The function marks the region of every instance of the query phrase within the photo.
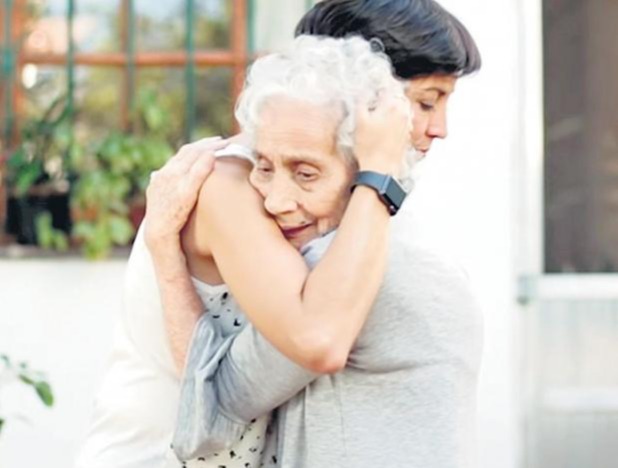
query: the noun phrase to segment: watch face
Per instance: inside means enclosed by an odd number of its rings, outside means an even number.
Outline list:
[[[360,171],[357,175],[353,186],[361,184],[373,188],[377,192],[380,199],[387,207],[391,215],[396,214],[407,195],[406,191],[402,187],[397,180],[388,175],[383,174],[370,171]]]
[[[397,209],[400,208],[407,195],[405,191],[401,186],[395,179],[391,179],[389,183],[386,188],[384,195],[392,205],[394,205]]]

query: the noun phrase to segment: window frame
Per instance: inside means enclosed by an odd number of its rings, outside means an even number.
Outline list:
[[[73,36],[73,21],[76,16],[76,0],[66,0],[67,6],[66,24],[68,28],[67,41],[67,52],[63,54],[42,54],[23,50],[17,45],[25,30],[27,0],[1,0],[0,5],[3,21],[0,21],[0,52],[1,64],[0,101],[1,133],[0,148],[0,223],[5,224],[8,194],[3,180],[6,159],[17,142],[19,131],[19,119],[24,113],[25,94],[18,79],[24,66],[29,64],[49,66],[67,67],[67,91],[70,109],[73,105],[75,81],[75,70],[77,66],[110,67],[122,70],[122,94],[120,114],[123,129],[129,129],[131,110],[136,93],[136,70],[144,67],[184,68],[188,96],[185,105],[186,120],[184,140],[189,142],[193,137],[196,110],[195,85],[197,69],[224,67],[232,70],[231,94],[233,106],[243,87],[246,68],[253,56],[252,19],[255,6],[253,0],[231,0],[230,49],[196,50],[193,41],[195,0],[184,0],[186,32],[184,50],[161,52],[152,51],[138,52],[135,46],[136,21],[135,0],[120,0],[118,6],[121,26],[121,52],[76,52]],[[234,131],[238,129],[236,122],[232,122]],[[6,234],[2,228],[2,238]]]

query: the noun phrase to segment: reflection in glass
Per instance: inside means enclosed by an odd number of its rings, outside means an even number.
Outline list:
[[[10,131],[7,127],[9,126],[8,119],[8,108],[11,104],[9,91],[8,74],[9,70],[4,66],[0,71],[0,153],[4,150],[3,144],[5,139]],[[4,23],[0,21],[0,50],[3,50],[9,45],[4,43],[5,36]],[[4,2],[0,2],[0,18],[5,18],[6,11]]]
[[[588,2],[584,0],[544,1],[545,161],[545,271],[550,272],[618,272],[618,115],[615,109],[618,102],[618,88],[613,84],[618,82],[618,35],[618,2]]]
[[[78,66],[76,70],[75,106],[77,110],[75,126],[78,141],[87,142],[106,135],[114,129],[120,129],[121,124],[120,120],[121,116],[120,102],[122,89],[122,73],[120,69],[104,67],[92,67]]]
[[[67,52],[67,46],[68,32],[66,19],[68,2],[65,0],[41,0],[37,1],[31,0],[28,3],[28,15],[26,19],[25,27],[26,35],[23,41],[22,48],[26,53],[45,54],[62,54]]]
[[[25,96],[24,103],[24,115],[19,117],[24,120],[39,118],[43,115],[44,111],[49,108],[53,101],[61,96],[66,95],[67,89],[67,76],[65,67],[55,66],[30,65],[28,68],[32,74],[32,81],[25,84],[32,84],[28,88],[22,84]]]
[[[195,5],[194,31],[195,45],[195,49],[229,49],[231,45],[232,2],[224,0],[196,0]]]
[[[103,2],[99,0],[76,0],[76,16],[74,22],[75,45],[78,52],[118,52],[122,50],[121,43],[122,32],[121,17],[121,2],[118,0],[107,0]]]
[[[231,94],[232,70],[227,68],[202,68],[197,71],[196,82],[196,127],[194,133],[194,139],[215,135],[230,136],[233,128],[233,106]]]
[[[153,89],[160,100],[160,105],[169,111],[169,115],[171,115],[170,124],[166,135],[162,135],[175,147],[181,145],[184,139],[185,111],[186,92],[185,91],[185,77],[183,68],[141,68],[138,72],[136,89]]]
[[[137,46],[138,51],[179,51],[184,50],[184,44],[185,26],[184,22],[185,14],[185,1],[179,0],[156,1],[146,0],[135,0],[136,21]]]

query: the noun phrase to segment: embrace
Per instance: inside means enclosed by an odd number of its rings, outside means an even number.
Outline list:
[[[480,314],[464,273],[437,254],[416,243],[413,227],[396,214],[412,187],[412,167],[427,154],[434,138],[446,138],[446,106],[458,79],[481,68],[480,54],[466,27],[433,0],[323,0],[305,15],[297,27],[297,37],[287,50],[262,57],[253,64],[235,110],[241,133],[229,139],[213,138],[186,145],[150,179],[146,217],[137,236],[127,269],[123,309],[109,366],[95,403],[93,423],[77,462],[77,468],[213,467],[358,468],[471,468],[475,466],[475,402],[482,341]]]

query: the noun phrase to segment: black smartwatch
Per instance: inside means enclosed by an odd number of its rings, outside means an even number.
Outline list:
[[[351,190],[352,192],[357,185],[362,185],[367,186],[375,190],[379,198],[386,206],[391,216],[395,215],[401,207],[407,195],[407,193],[395,178],[388,175],[370,171],[359,171],[356,176],[355,180],[352,185]]]

